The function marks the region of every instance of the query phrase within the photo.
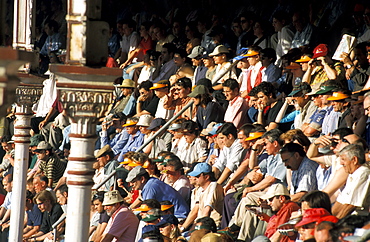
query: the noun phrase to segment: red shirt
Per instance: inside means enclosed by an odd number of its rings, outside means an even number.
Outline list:
[[[277,231],[277,227],[284,223],[285,223],[290,219],[292,212],[294,212],[300,209],[300,207],[295,203],[291,201],[287,203],[283,205],[283,206],[276,214],[272,216],[268,222],[267,227],[265,232],[265,236],[269,238]],[[291,242],[295,241],[295,238],[291,238],[287,236],[283,235],[280,241],[281,242]]]

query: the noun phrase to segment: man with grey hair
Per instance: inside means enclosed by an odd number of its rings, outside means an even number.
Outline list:
[[[370,195],[369,197],[370,177],[370,168],[366,165],[365,152],[361,146],[353,144],[350,144],[342,149],[339,153],[339,156],[341,160],[341,164],[344,168],[345,172],[349,174],[344,189],[338,197],[332,208],[333,215],[339,218],[342,218],[352,213],[365,216],[369,216]]]

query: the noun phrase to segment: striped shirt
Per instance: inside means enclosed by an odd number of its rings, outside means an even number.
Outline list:
[[[55,187],[58,181],[63,175],[66,168],[66,163],[62,161],[54,154],[53,154],[46,160],[48,161],[44,161],[42,160],[39,167],[40,169],[48,179],[52,179],[53,181],[53,187]]]

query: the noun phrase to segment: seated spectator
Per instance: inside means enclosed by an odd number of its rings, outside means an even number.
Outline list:
[[[257,19],[254,24],[253,27],[253,32],[256,37],[257,37],[254,41],[253,45],[258,46],[263,49],[272,47],[271,46],[271,41],[269,33],[270,33],[270,23],[266,21],[261,19]],[[275,62],[274,60],[273,64]]]
[[[276,60],[276,53],[274,49],[270,48],[264,48],[266,49],[262,49],[260,53],[262,66],[264,67],[261,72],[262,72],[262,81],[264,81],[271,82],[274,86],[278,88],[280,84],[276,81],[280,78],[281,74],[281,70],[274,64]]]
[[[42,220],[42,214],[37,205],[33,201],[34,196],[30,191],[26,191],[26,205],[27,223],[24,229],[23,230],[23,239],[27,239],[38,232],[40,228]]]
[[[317,37],[315,31],[315,27],[309,22],[309,18],[305,11],[297,11],[293,13],[292,19],[292,23],[296,31],[294,35],[293,39],[291,43],[291,48],[298,48],[302,46],[315,46],[317,41]]]
[[[67,209],[68,193],[68,186],[65,184],[62,185],[56,189],[55,194],[57,199],[57,203],[61,206],[65,214],[67,213]]]
[[[173,116],[173,110],[166,109],[164,108],[164,104],[167,98],[166,96],[169,94],[170,86],[170,84],[168,80],[162,80],[157,83],[154,83],[152,87],[149,89],[153,90],[155,94],[159,99],[156,111],[154,117],[157,118],[161,118],[167,121],[168,120]]]
[[[246,97],[251,90],[255,87],[259,85],[263,80],[263,74],[262,72],[266,67],[262,65],[261,58],[261,48],[257,46],[253,46],[249,48],[248,49],[247,53],[242,56],[246,57],[249,64],[248,72],[246,78],[244,78],[242,83],[241,84],[241,90],[243,90],[242,97]],[[243,58],[242,61],[246,61]]]
[[[272,211],[277,213],[271,217],[264,213],[258,213],[257,211],[257,216],[263,221],[269,222],[264,235],[272,241],[289,241],[294,240],[296,236],[291,236],[283,235],[276,229],[281,225],[287,222],[291,216],[293,212],[298,211],[300,208],[298,204],[290,200],[290,194],[286,187],[282,184],[273,184],[268,190],[266,194],[260,197],[261,199],[266,200]]]
[[[97,160],[99,163],[99,167],[103,167],[102,168],[101,178],[97,178],[97,181],[101,181],[99,183],[107,176],[111,173],[117,168],[118,164],[117,160],[114,159],[114,153],[110,147],[109,145],[105,145],[102,149],[99,150],[95,156]],[[113,185],[114,183],[114,177],[110,178],[104,185],[105,191],[109,191]]]
[[[107,242],[111,241],[115,239],[118,241],[125,239],[125,241],[131,242],[135,242],[136,232],[138,227],[139,221],[132,211],[129,210],[127,206],[123,203],[123,199],[117,190],[112,190],[104,194],[104,200],[102,204],[107,212],[107,214],[110,218],[101,238],[101,242]],[[121,221],[125,221],[124,225]]]
[[[143,144],[144,140],[144,134],[142,134],[136,124],[138,123],[138,118],[134,117],[127,119],[127,121],[125,125],[123,125],[130,136],[128,141],[124,147],[122,149],[117,159],[119,161],[117,162],[122,162],[124,158],[123,157],[124,154],[130,151],[135,151]]]
[[[294,35],[294,33],[289,23],[290,23],[291,18],[288,13],[283,10],[274,13],[273,18],[272,24],[276,33],[277,33],[276,40],[272,38],[272,42],[274,42],[273,46],[277,45],[276,46],[275,49],[276,51],[277,59],[275,64],[279,66],[280,66],[281,62],[281,57],[286,54],[287,54],[290,47],[291,46]]]
[[[240,96],[239,85],[237,81],[233,79],[227,79],[226,81],[222,83],[223,91],[225,95],[226,99],[229,103],[229,104],[226,110],[224,120],[225,118],[225,122],[228,122],[233,123],[236,128],[240,128],[243,124],[248,123],[249,119],[248,115],[246,111],[248,108],[248,104],[245,99]]]
[[[121,84],[116,85],[117,88],[120,88],[121,92],[121,94],[113,105],[112,110],[109,112],[112,114],[122,113],[126,115],[126,116],[133,115],[136,110],[135,108],[136,106],[136,100],[134,96],[135,83],[132,80],[128,79],[124,79]]]
[[[65,41],[63,35],[62,37],[60,33],[58,33],[59,27],[57,22],[51,19],[45,23],[44,30],[45,32],[48,36],[45,41],[45,42],[40,51],[40,59],[39,74],[44,74],[48,69],[49,62],[50,63],[58,63],[59,61],[56,55],[59,50],[65,48]]]
[[[178,192],[168,185],[161,181],[156,178],[150,177],[146,170],[142,166],[137,166],[129,172],[126,182],[131,183],[134,190],[141,190],[141,200],[151,199],[155,199],[159,201],[167,200],[171,201],[175,208],[175,216],[180,219],[184,219],[187,215],[189,210],[188,206],[185,201]],[[136,200],[130,207],[134,208],[140,205],[141,203],[139,199]]]
[[[140,41],[140,37],[135,30],[136,24],[133,20],[126,19],[124,20],[119,20],[117,23],[117,28],[122,30],[121,31],[121,35],[122,37],[120,43],[120,48],[115,55],[115,58],[118,64],[124,68],[126,65],[131,64],[132,60],[128,60],[129,54],[130,52],[135,50],[138,46]]]
[[[206,163],[200,163],[195,166],[193,171],[188,174],[188,176],[196,177],[196,181],[197,185],[202,189],[202,193],[200,194],[199,201],[196,201],[195,207],[191,210],[190,214],[183,224],[182,227],[183,230],[189,227],[193,224],[196,219],[204,217],[211,217],[215,222],[218,227],[220,227],[222,213],[223,201],[224,195],[222,186],[215,181],[214,175],[212,171],[212,167]]]
[[[340,113],[340,115],[336,125],[337,128],[351,128],[353,123],[353,119],[350,114],[350,103],[348,102],[348,98],[350,97],[347,93],[347,91],[341,90],[338,91],[333,93],[331,97],[327,98],[328,102],[330,100],[333,107],[333,111],[336,112]]]
[[[176,51],[176,47],[171,43],[167,43],[163,45],[161,52],[161,56],[160,56],[156,66],[155,65],[155,70],[152,75],[150,79],[153,83],[156,83],[162,80],[168,80],[171,76],[175,74],[178,68],[175,64],[174,59],[174,54]]]
[[[224,121],[224,110],[218,102],[214,102],[212,96],[210,95],[207,87],[203,85],[197,85],[194,89],[188,96],[194,100],[194,103],[197,107],[197,112],[196,117],[197,123],[200,129],[203,129],[207,127],[209,123],[213,121],[218,123]]]
[[[199,46],[201,43],[201,36],[199,32],[198,31],[195,21],[190,21],[192,22],[188,22],[185,27],[185,33],[186,37],[188,40],[188,42],[186,46],[186,50],[187,54],[191,54],[192,51],[194,47]]]
[[[357,145],[351,144],[342,149],[339,153],[339,156],[341,160],[341,164],[343,165],[345,172],[349,174],[344,189],[338,197],[332,209],[334,215],[339,218],[342,218],[350,214],[355,211],[359,215],[364,216],[368,216],[369,212],[369,196],[368,196],[370,181],[370,169],[365,164],[365,154],[363,148]]]
[[[345,78],[345,71],[341,62],[334,62],[328,55],[329,50],[326,44],[320,44],[314,49],[313,54],[314,54],[312,58],[308,63],[308,68],[306,72],[303,77],[302,81],[309,83],[313,87],[320,87],[325,81],[330,80],[334,80],[343,88],[348,87]]]
[[[107,145],[109,145],[114,153],[115,157],[125,145],[126,144],[129,137],[129,135],[126,130],[122,127],[126,122],[127,117],[122,113],[118,113],[114,115],[113,115],[111,120],[107,119],[102,123],[102,130],[100,133],[100,147],[102,148]],[[112,130],[110,129],[114,129],[114,134],[113,132],[114,138],[108,137],[108,130]]]
[[[156,45],[155,50],[161,52],[163,51],[163,48],[167,48],[165,46],[165,44],[171,43],[174,39],[175,37],[171,34],[166,35],[166,33],[165,26],[164,26],[160,24],[156,24],[153,29],[153,32],[157,41]],[[164,79],[166,78],[161,78]]]
[[[92,199],[92,203],[95,209],[99,216],[98,224],[95,228],[91,238],[89,239],[92,241],[100,241],[102,234],[105,229],[110,218],[107,213],[102,204],[103,204],[104,196],[105,192],[101,191],[99,191],[94,195]]]
[[[214,172],[218,184],[224,184],[236,170],[237,168],[244,158],[245,154],[244,150],[237,137],[237,130],[235,126],[231,123],[224,123],[217,131],[218,138],[217,136],[218,141],[222,143],[223,147],[218,158],[217,158],[215,163],[212,167],[212,172]]]
[[[164,238],[164,239],[168,239],[170,241],[178,240],[179,237],[181,237],[181,234],[178,226],[179,224],[178,220],[174,215],[170,214],[166,215],[164,215],[156,226],[158,227],[160,231]]]
[[[204,66],[204,64],[202,60],[203,54],[204,56],[205,49],[199,45],[197,46],[195,46],[192,51],[192,52],[186,57],[191,58],[192,62],[193,68],[195,67],[194,74],[192,80],[192,84],[193,86],[197,85],[198,81],[199,80],[206,77],[206,74],[208,70],[208,68]]]
[[[164,151],[170,151],[172,146],[172,137],[171,133],[170,133],[165,130],[163,130],[148,146],[147,148],[150,149],[149,157],[154,158],[158,156],[159,152]],[[153,120],[147,130],[151,131],[152,136],[153,135],[157,133],[162,127],[166,122],[163,118],[157,118]]]
[[[14,147],[14,141],[12,141],[10,136],[5,136],[0,139],[0,140],[2,148],[5,152],[5,154],[2,159],[2,161],[0,165],[0,176],[3,177],[7,176],[8,174],[12,174],[14,169],[12,163],[14,164],[14,159],[15,151],[13,145]]]
[[[198,162],[202,162],[206,160],[208,152],[207,151],[207,145],[205,141],[199,137],[200,131],[198,125],[194,122],[190,120],[187,120],[182,123],[181,129],[181,133],[182,132],[187,145],[183,150],[179,150],[175,153],[180,159],[183,163],[185,171],[187,173],[194,163]]]
[[[189,103],[191,99],[192,98],[187,95],[191,93],[191,89],[192,85],[190,79],[185,77],[178,80],[177,80],[175,84],[171,87],[170,92],[166,97],[165,101],[164,102],[164,108],[170,110],[175,110],[174,114],[177,114],[184,107]],[[183,117],[187,119],[193,120],[196,115],[196,108],[193,108],[193,110],[191,113],[191,109],[187,109],[180,117]]]
[[[294,122],[294,127],[297,129],[302,129],[302,128],[305,123],[309,123],[309,121],[316,110],[317,108],[311,100],[311,96],[307,95],[312,90],[309,84],[303,82],[296,86],[295,86],[293,90],[289,95],[292,99],[294,103],[296,108],[299,108],[300,113],[295,117]]]
[[[219,45],[214,49],[212,53],[209,54],[210,57],[213,57],[214,63],[217,65],[215,73],[212,79],[211,79],[213,87],[216,90],[221,90],[222,88],[221,84],[226,80],[230,78],[236,79],[236,72],[234,68],[232,68],[229,72],[228,70],[231,66],[231,62],[228,62],[227,55],[229,51],[226,46],[222,45]]]
[[[50,144],[44,141],[41,141],[38,145],[36,150],[34,151],[37,155],[39,160],[41,160],[41,162],[39,166],[40,171],[44,173],[48,180],[47,186],[51,188],[55,187],[57,184],[59,180],[63,175],[66,168],[66,164],[65,162],[60,160],[58,156],[54,153]]]
[[[9,174],[3,178],[2,183],[4,188],[6,192],[5,200],[3,202],[0,207],[0,219],[1,225],[5,228],[6,226],[4,225],[9,224],[9,221],[11,213],[12,195],[13,195],[12,191],[13,185],[13,175],[11,174]],[[8,233],[8,228],[7,231],[4,233]]]
[[[163,171],[166,175],[166,181],[177,191],[178,191],[187,203],[190,204],[190,199],[191,191],[193,187],[190,183],[188,178],[186,177],[184,172],[183,165],[178,157],[173,155],[168,155],[164,161],[165,165],[165,170]]]
[[[153,83],[148,80],[141,83],[138,88],[139,90],[140,95],[137,99],[136,110],[136,115],[134,116],[140,116],[146,114],[150,114],[148,115],[154,116],[157,110],[158,103],[160,99],[156,96],[151,88],[153,87]]]
[[[53,236],[53,230],[52,226],[60,217],[63,213],[61,206],[56,202],[51,192],[44,190],[37,194],[34,198],[35,203],[43,214],[42,224],[39,232],[35,234],[31,237],[35,241],[44,241],[44,239],[50,236]],[[60,225],[57,229],[58,234],[62,233],[65,229]]]

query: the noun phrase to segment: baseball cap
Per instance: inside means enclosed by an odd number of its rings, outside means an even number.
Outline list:
[[[188,55],[188,58],[198,58],[196,57],[201,58],[199,57],[203,56],[203,54],[205,50],[205,48],[201,46],[195,46],[192,50],[191,54]]]
[[[321,86],[320,89],[315,93],[318,95],[325,94],[332,91],[338,87],[334,86]]]
[[[260,137],[265,133],[263,132],[250,132],[249,135],[245,140],[246,141],[248,141],[256,139]]]
[[[317,59],[315,58],[326,56],[328,53],[328,49],[326,44],[319,44],[314,50],[313,52],[314,56],[313,54],[313,59]]]
[[[132,120],[128,120],[125,122],[127,123],[121,126],[125,127],[137,125],[137,122],[136,122]]]
[[[39,134],[36,134],[30,138],[30,146],[37,146],[40,142],[45,140],[43,135]]]
[[[212,171],[212,167],[208,164],[204,162],[200,163],[199,163],[195,166],[193,171],[188,173],[189,176],[191,176],[195,177],[201,174],[202,173],[208,173]]]
[[[179,223],[178,219],[172,214],[169,214],[162,216],[162,218],[160,222],[155,226],[160,227],[166,224],[171,224],[178,225]]]
[[[36,150],[33,152],[39,152],[43,150],[47,150],[52,149],[51,145],[47,142],[45,141],[41,141],[37,146]]]
[[[134,211],[139,211],[146,212],[152,209],[151,207],[150,207],[146,204],[141,204],[141,206],[140,207],[133,210]]]
[[[154,119],[153,119],[148,128],[150,130],[152,130],[158,127],[162,126],[167,122],[162,118],[156,118]]]
[[[293,96],[302,91],[303,92],[306,94],[310,92],[312,91],[310,90],[312,90],[310,85],[309,84],[305,82],[301,82],[301,83],[295,86],[292,91],[288,96],[292,97]]]
[[[323,208],[315,208],[311,209],[307,209],[304,213],[301,221],[294,226],[297,227],[301,227],[301,226],[315,222],[315,223],[321,221],[330,221],[335,223],[339,220],[336,217],[331,215],[328,211]]]
[[[338,92],[333,92],[332,96],[328,98],[327,99],[327,100],[332,101],[343,100],[349,98],[350,96],[346,94]]]
[[[300,56],[302,57],[294,62],[300,63],[304,63],[308,62],[313,58],[311,58],[308,56]]]
[[[216,56],[216,55],[229,53],[229,51],[226,46],[222,45],[220,45],[218,46],[214,49],[212,53],[209,54],[209,56]]]
[[[199,95],[205,94],[209,93],[209,91],[207,87],[203,85],[197,85],[194,89],[189,95],[188,93],[188,97],[193,97],[193,98]]]

